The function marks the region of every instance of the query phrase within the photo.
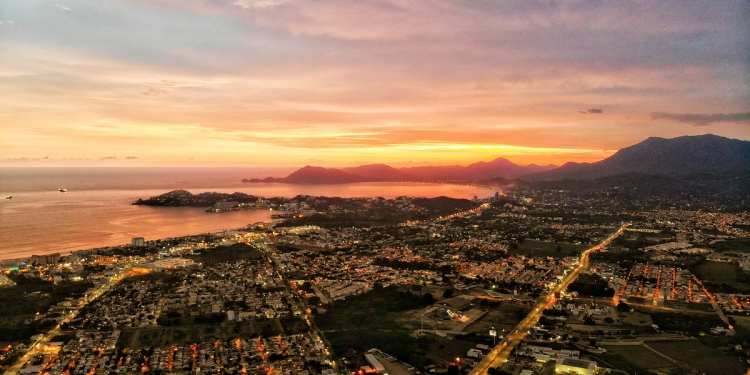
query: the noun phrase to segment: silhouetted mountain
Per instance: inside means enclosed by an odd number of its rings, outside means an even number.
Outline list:
[[[298,184],[330,184],[360,182],[399,181],[423,181],[428,182],[451,181],[466,181],[470,182],[483,181],[495,178],[516,178],[531,173],[553,169],[555,165],[543,166],[532,165],[526,166],[519,166],[503,158],[499,158],[489,162],[479,162],[465,167],[456,165],[450,166],[433,166],[402,168],[398,169],[382,164],[375,164],[349,168],[337,169],[307,166],[294,172],[285,178],[243,179],[242,182],[278,182]]]
[[[357,167],[343,168],[342,170],[347,173],[361,176],[369,181],[400,181],[411,180],[410,176],[393,167],[383,164],[373,164],[371,165],[365,165]]]
[[[750,175],[750,142],[710,135],[686,136],[669,139],[653,137],[635,145],[624,148],[605,160],[593,163],[568,163],[557,169],[525,176],[523,180],[534,181],[577,180],[589,180],[626,174],[635,174],[681,178],[700,175],[707,176],[740,177]]]
[[[498,158],[490,162],[478,162],[465,167],[456,165],[435,167],[431,166],[425,167],[413,167],[399,169],[403,172],[412,177],[412,180],[425,181],[482,181],[500,177],[510,179],[533,173],[554,169],[555,165],[543,166],[538,166],[533,164],[528,166],[520,166],[511,162],[504,158]]]
[[[367,180],[360,176],[344,172],[340,170],[320,167],[314,167],[308,165],[294,172],[281,180],[281,182],[297,184],[334,184],[360,182]]]

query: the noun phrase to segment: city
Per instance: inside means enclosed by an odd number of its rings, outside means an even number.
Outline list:
[[[543,374],[573,369],[582,373],[659,370],[671,373],[713,372],[730,374],[744,371],[749,364],[743,342],[750,337],[750,302],[746,250],[750,237],[750,215],[746,212],[669,209],[640,212],[621,209],[616,199],[605,200],[606,195],[583,198],[557,191],[553,199],[537,191],[518,191],[485,199],[441,201],[442,212],[422,207],[430,204],[412,198],[335,200],[304,196],[285,204],[286,219],[273,224],[260,223],[222,232],[161,240],[134,239],[130,245],[76,252],[68,256],[53,255],[3,261],[2,290],[4,300],[18,300],[17,306],[5,306],[1,363],[7,374],[187,373],[328,374],[386,372],[393,373]],[[365,223],[368,209],[379,211],[380,221]],[[400,221],[413,212],[421,212],[419,220]],[[17,319],[9,325],[11,311]]]

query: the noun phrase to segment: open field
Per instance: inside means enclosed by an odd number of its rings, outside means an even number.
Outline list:
[[[634,374],[639,372],[647,371],[645,369],[638,367],[632,363],[621,356],[613,353],[606,352],[606,353],[591,355],[592,359],[597,361],[599,366],[613,368],[618,370],[623,371],[627,374]]]
[[[494,326],[498,332],[498,335],[502,335],[502,330],[509,332],[533,309],[530,306],[507,303],[500,304],[500,306],[493,308],[480,318],[467,326],[464,331],[468,333],[474,333],[484,335],[488,334],[490,328]]]
[[[640,345],[615,345],[611,346],[606,346],[607,352],[611,354],[616,355],[621,358],[621,360],[628,362],[634,368],[642,370],[657,369],[673,367],[673,363]]]
[[[620,312],[619,314],[623,325],[640,326],[650,326],[654,323],[650,315],[640,312],[636,311],[634,312]]]
[[[697,341],[692,340],[688,341],[664,342],[650,342],[648,345],[655,350],[677,361],[682,362],[699,371],[707,374],[724,375],[734,375],[744,373],[746,367],[735,357],[727,356],[720,350],[708,347]]]
[[[547,257],[561,257],[574,256],[579,254],[588,248],[590,246],[584,245],[536,241],[527,239],[520,244],[518,249],[509,251],[510,254],[519,255]],[[558,247],[560,248],[558,252]]]
[[[371,330],[384,329],[393,329],[402,325],[396,321],[401,320],[407,311],[418,309],[427,306],[424,297],[392,286],[387,288],[377,288],[367,293],[348,297],[344,300],[337,301],[327,306],[327,312],[315,317],[317,325],[321,330],[349,330],[366,328]]]
[[[746,316],[732,315],[731,318],[734,319],[735,323],[740,326],[747,329],[750,329],[750,316]]]
[[[702,312],[715,313],[715,309],[713,307],[710,303],[696,303],[677,301],[664,301],[664,307],[677,309],[688,312],[689,311],[697,311]]]
[[[697,275],[701,280],[719,282],[732,283],[736,283],[736,276],[737,265],[726,262],[706,261],[699,265],[697,269]]]
[[[731,251],[746,252],[750,252],[750,239],[730,239],[726,240],[717,242],[709,246],[717,251]]]
[[[224,262],[232,262],[241,260],[262,259],[262,254],[259,250],[245,244],[239,243],[228,246],[220,246],[215,248],[202,250],[200,255],[186,255],[185,258],[189,258],[196,262],[207,264],[212,264]]]

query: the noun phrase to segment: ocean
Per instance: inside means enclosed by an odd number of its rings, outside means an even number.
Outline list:
[[[321,185],[299,185],[276,183],[241,183],[242,178],[261,178],[269,176],[284,176],[291,171],[266,168],[186,168],[115,168],[0,168],[0,199],[12,194],[12,199],[3,199],[0,203],[0,259],[20,258],[37,255],[127,244],[134,237],[144,237],[149,240],[236,228],[260,221],[272,222],[269,210],[251,210],[212,214],[204,212],[205,208],[184,208],[135,206],[130,203],[140,198],[147,198],[177,189],[185,189],[193,193],[212,191],[227,193],[238,192],[267,197],[291,197],[301,194],[320,196],[359,197],[378,196],[388,198],[406,195],[424,197],[448,196],[457,198],[488,197],[494,194],[494,190],[475,186],[421,183],[368,183]],[[58,192],[60,188],[68,189],[65,193]]]

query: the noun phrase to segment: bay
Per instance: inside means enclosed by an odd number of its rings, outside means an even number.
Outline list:
[[[241,183],[242,178],[252,178],[273,175],[271,169],[231,168],[0,168],[0,193],[14,197],[0,202],[0,259],[18,258],[44,254],[127,244],[134,237],[144,237],[149,240],[236,228],[261,221],[270,222],[272,212],[267,210],[252,210],[210,214],[202,208],[186,208],[135,206],[130,203],[139,198],[147,198],[180,188],[196,193],[211,191],[226,193],[238,192],[265,197],[291,197],[301,194],[318,196],[357,197],[383,197],[412,196],[427,197],[446,196],[458,198],[488,197],[494,194],[494,190],[476,186],[445,184],[415,183],[367,183],[324,185],[297,185],[277,183]],[[59,187],[69,189],[64,193],[58,192]]]

